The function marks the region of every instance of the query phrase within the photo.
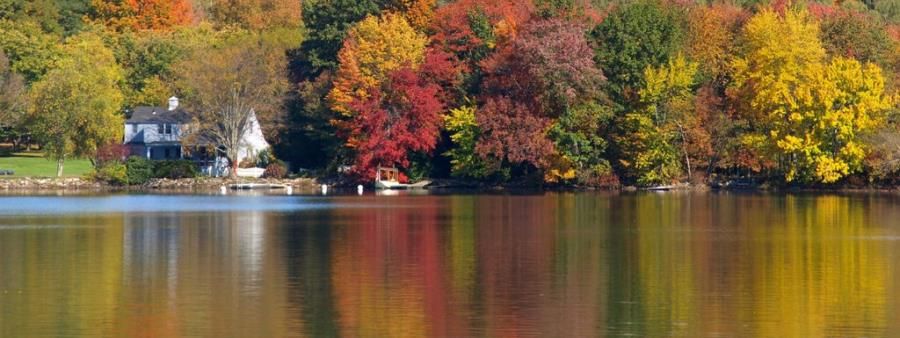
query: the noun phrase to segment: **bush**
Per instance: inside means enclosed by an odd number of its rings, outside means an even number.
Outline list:
[[[119,144],[108,144],[97,149],[95,156],[95,162],[98,167],[102,167],[112,162],[116,162],[121,163],[126,160],[130,151],[129,147],[127,145]]]
[[[287,169],[283,162],[277,160],[272,162],[267,166],[263,176],[266,178],[276,178],[280,179],[285,177],[287,173]]]
[[[97,168],[93,174],[93,178],[98,181],[102,181],[114,185],[125,185],[129,184],[126,165],[117,162],[113,162]]]
[[[257,154],[256,165],[258,167],[266,168],[272,163],[276,160],[273,156],[268,149],[264,149]]]
[[[152,161],[146,159],[138,156],[133,156],[128,158],[125,164],[127,180],[128,184],[135,185],[141,185],[149,181],[153,176],[153,165]]]
[[[238,168],[254,168],[258,165],[256,163],[256,159],[249,157],[242,159],[238,164]]]
[[[191,160],[172,160],[168,161],[157,161],[154,170],[153,177],[158,178],[177,179],[190,178],[194,178],[198,176],[198,171],[196,166]]]

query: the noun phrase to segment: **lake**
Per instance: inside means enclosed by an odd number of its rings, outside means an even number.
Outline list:
[[[551,193],[530,195],[270,196],[122,195],[100,196],[0,196],[0,337],[293,337],[316,336],[375,337],[518,337],[522,336],[585,337],[623,336],[744,337],[892,336],[900,330],[900,194],[787,194],[687,192],[676,193]]]

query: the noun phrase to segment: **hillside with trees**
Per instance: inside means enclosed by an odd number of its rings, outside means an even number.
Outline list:
[[[396,166],[409,177],[457,178],[489,184],[572,185],[594,187],[667,185],[682,182],[699,184],[736,179],[792,185],[896,184],[900,175],[900,131],[897,120],[900,77],[900,0],[634,0],[175,0],[0,0],[0,142],[14,147],[37,146],[62,169],[66,158],[93,158],[107,146],[121,142],[122,124],[133,106],[162,104],[174,94],[194,113],[197,127],[213,131],[235,115],[255,111],[277,158],[324,176],[336,175],[339,167],[350,180],[370,181],[377,166]],[[220,139],[224,148],[235,148],[235,140]]]

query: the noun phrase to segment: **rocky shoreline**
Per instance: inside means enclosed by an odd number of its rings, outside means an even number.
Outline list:
[[[226,185],[236,183],[253,183],[286,185],[298,190],[310,190],[318,187],[318,181],[313,178],[279,179],[240,179],[218,178],[170,179],[155,179],[143,185],[137,186],[118,186],[83,178],[8,178],[0,179],[0,194],[4,191],[12,192],[31,191],[149,191],[215,191]]]
[[[257,179],[243,178],[239,179],[221,178],[164,179],[154,179],[144,185],[136,186],[117,186],[85,178],[72,177],[68,178],[23,177],[19,178],[0,178],[0,194],[20,194],[62,192],[70,193],[121,192],[170,192],[174,193],[209,192],[218,192],[224,186],[236,183],[275,184],[289,186],[298,193],[314,193],[319,191],[321,183],[337,188],[355,190],[355,186],[339,180],[323,180],[315,178],[272,179],[264,178]],[[765,185],[731,187],[722,185],[702,184],[697,185],[675,184],[663,189],[650,189],[627,186],[610,189],[616,191],[631,192],[645,190],[698,191],[720,190],[737,191],[826,192],[896,192],[900,190],[897,186],[883,187],[874,186],[870,187],[849,186],[833,187],[777,187]],[[431,188],[443,191],[463,190],[468,191],[538,190],[549,191],[588,191],[597,189],[569,186],[523,187],[511,186],[491,186],[463,184],[450,180],[435,180]]]
[[[106,185],[102,183],[80,178],[39,178],[26,177],[22,178],[8,178],[0,179],[0,190],[102,190]]]

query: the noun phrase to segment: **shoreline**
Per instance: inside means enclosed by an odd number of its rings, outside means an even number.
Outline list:
[[[253,178],[241,178],[237,179],[225,178],[159,179],[154,179],[145,184],[137,186],[119,186],[77,177],[56,178],[38,177],[0,178],[0,194],[17,194],[33,192],[81,192],[92,193],[115,192],[170,192],[174,193],[207,192],[217,192],[224,185],[240,183],[278,184],[288,186],[300,193],[317,192],[323,183],[340,190],[355,188],[355,185],[319,178],[287,178],[283,179]],[[766,185],[734,187],[719,187],[709,184],[694,185],[678,184],[664,191],[679,192],[717,191],[742,192],[818,193],[883,193],[900,191],[899,186],[875,186],[853,187],[846,186],[826,187],[775,187]],[[513,192],[520,191],[569,192],[603,191],[622,192],[649,192],[653,190],[630,186],[626,186],[610,189],[575,186],[496,186],[484,185],[470,186],[447,184],[438,184],[428,189],[435,192],[448,191]],[[366,185],[367,192],[372,189],[372,185]]]
[[[312,190],[319,186],[318,180],[313,178],[277,179],[241,179],[217,178],[167,179],[154,179],[142,185],[128,186],[119,186],[77,177],[57,178],[33,177],[21,177],[17,178],[0,178],[0,194],[6,193],[37,192],[52,192],[56,191],[65,192],[214,192],[219,190],[222,186],[235,183],[252,183],[279,184],[289,186],[293,189],[300,191]]]

